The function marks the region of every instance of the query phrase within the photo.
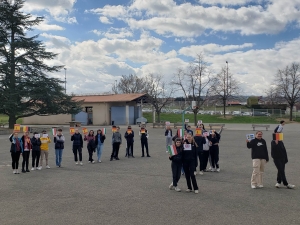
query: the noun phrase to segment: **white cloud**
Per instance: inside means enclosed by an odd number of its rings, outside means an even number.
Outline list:
[[[43,21],[43,22],[38,25],[39,26],[34,26],[33,28],[44,31],[57,30],[64,30],[64,28],[58,25],[53,24],[49,24],[45,21]]]
[[[98,30],[93,30],[92,32],[97,35],[99,36],[103,36],[109,39],[122,39],[128,37],[132,37],[133,35],[133,33],[129,30],[126,28],[110,28],[107,32],[103,32]]]
[[[108,18],[104,16],[102,16],[98,19],[102,22],[100,23],[108,24],[112,24],[112,22],[110,22]]]

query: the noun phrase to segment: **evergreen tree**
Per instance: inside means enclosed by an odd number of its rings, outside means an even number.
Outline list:
[[[0,102],[0,114],[5,114],[9,116],[9,127],[12,128],[18,118],[28,117],[33,115],[50,114],[78,113],[81,109],[81,102],[76,102],[72,100],[73,96],[69,96],[64,93],[63,81],[56,78],[51,78],[48,74],[60,71],[63,67],[62,65],[56,66],[49,66],[44,62],[54,59],[57,55],[51,52],[46,51],[44,44],[38,39],[38,35],[27,37],[26,32],[31,31],[33,26],[37,25],[43,21],[43,17],[32,18],[31,14],[24,14],[21,10],[24,4],[24,0],[2,0],[0,7]]]

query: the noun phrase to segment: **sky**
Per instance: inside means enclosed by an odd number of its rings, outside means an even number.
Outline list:
[[[145,76],[150,73],[162,75],[166,81],[172,81],[178,69],[184,69],[196,58],[198,54],[202,53],[213,74],[218,72],[225,66],[227,60],[230,73],[240,84],[240,95],[263,95],[273,82],[273,78],[277,71],[294,62],[300,62],[300,0],[177,0],[46,0],[27,0],[23,9],[25,13],[30,13],[34,16],[44,16],[45,20],[28,35],[39,34],[39,38],[43,40],[48,50],[59,54],[56,59],[46,63],[53,65],[65,65],[67,78],[67,93],[86,94],[109,92],[114,84],[122,75],[135,74],[139,76]],[[64,79],[65,71],[49,75]]]

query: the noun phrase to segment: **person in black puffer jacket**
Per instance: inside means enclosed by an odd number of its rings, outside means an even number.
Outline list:
[[[31,140],[32,146],[32,169],[30,170],[36,170],[39,166],[39,162],[41,150],[40,145],[41,147],[41,141],[39,137],[37,137],[35,136],[39,134],[36,132],[34,132],[34,134]]]
[[[209,153],[211,157],[212,167],[211,171],[214,172],[220,172],[219,163],[219,142],[221,137],[219,133],[217,133],[214,129],[211,134],[207,137],[210,142],[210,146]]]
[[[187,184],[188,188],[186,191],[186,192],[190,192],[192,191],[191,180],[195,194],[198,194],[198,187],[195,175],[194,176],[196,157],[197,159],[197,149],[196,149],[198,146],[193,137],[191,133],[189,133],[187,134],[187,138],[188,139],[184,140],[183,159],[183,166],[185,174]]]
[[[182,143],[182,139],[178,138],[175,141],[176,148],[177,152],[177,155],[171,156],[168,158],[172,161],[171,165],[173,181],[169,187],[171,190],[174,189],[176,190],[174,191],[180,192],[181,190],[177,185],[181,175],[182,161],[183,148]]]
[[[273,140],[271,143],[271,155],[274,161],[274,163],[278,171],[277,176],[277,182],[275,186],[277,188],[279,188],[281,184],[282,181],[283,183],[283,185],[290,189],[292,189],[296,186],[295,185],[289,184],[287,181],[285,174],[285,163],[286,165],[288,161],[286,149],[283,142],[281,141]]]
[[[83,142],[83,138],[81,134],[79,133],[78,129],[75,129],[75,133],[71,136],[71,141],[73,141],[73,148],[74,160],[77,166],[78,164],[78,154],[79,156],[80,165],[83,165],[82,160],[82,154]]]
[[[196,172],[198,164],[198,159],[199,158],[200,165],[199,168],[199,174],[203,175],[203,173],[206,168],[206,165],[204,169],[204,158],[206,157],[203,155],[207,153],[203,151],[203,145],[206,144],[206,138],[201,135],[203,134],[196,136],[195,135],[194,139],[198,146],[197,149],[197,153],[198,158],[196,156],[196,159],[195,170],[194,174],[196,175],[197,172]]]

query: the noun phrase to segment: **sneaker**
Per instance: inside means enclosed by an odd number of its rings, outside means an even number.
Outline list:
[[[92,164],[96,163],[94,162],[96,161],[92,161]]]
[[[212,169],[213,168],[209,167],[208,171],[211,171]]]
[[[101,163],[101,160],[100,160],[97,162]]]
[[[16,170],[13,170],[13,174],[16,174]]]
[[[88,163],[91,163],[91,161],[88,161]]]
[[[152,157],[149,155],[147,155],[147,157]]]
[[[173,182],[169,185],[169,189],[172,190],[174,189]]]
[[[263,188],[264,186],[262,184],[257,186],[260,188]]]
[[[195,190],[194,193],[197,194],[200,192],[197,190]]]
[[[121,160],[117,157],[114,159],[119,160]]]
[[[33,171],[36,169],[34,167],[30,169]]]
[[[175,189],[176,192],[181,192],[181,189],[176,186]]]
[[[50,166],[48,165],[45,167],[48,169],[50,169]]]
[[[193,190],[189,189],[186,189],[186,192],[191,192]]]
[[[77,160],[75,163],[77,166],[79,164]]]
[[[23,168],[22,173],[26,173],[26,172]]]
[[[80,162],[80,165],[83,166],[83,164],[84,163]]]
[[[16,170],[16,174],[20,174],[18,170]]]
[[[195,170],[194,173],[195,177],[197,174],[197,172]]]
[[[295,187],[295,185],[289,184],[286,186],[288,189],[294,189]]]
[[[200,175],[204,175],[203,171],[200,171],[199,173]]]
[[[133,155],[130,157],[135,158]]]
[[[218,169],[215,171],[220,172],[220,168],[216,168]]]
[[[211,170],[211,172],[215,172],[216,171],[213,167]]]
[[[280,183],[276,183],[275,186],[276,188],[280,188],[281,184]]]
[[[256,189],[256,186],[255,185],[251,185],[252,190],[253,189]]]
[[[41,170],[42,168],[42,166],[41,166],[37,168],[37,170]]]

